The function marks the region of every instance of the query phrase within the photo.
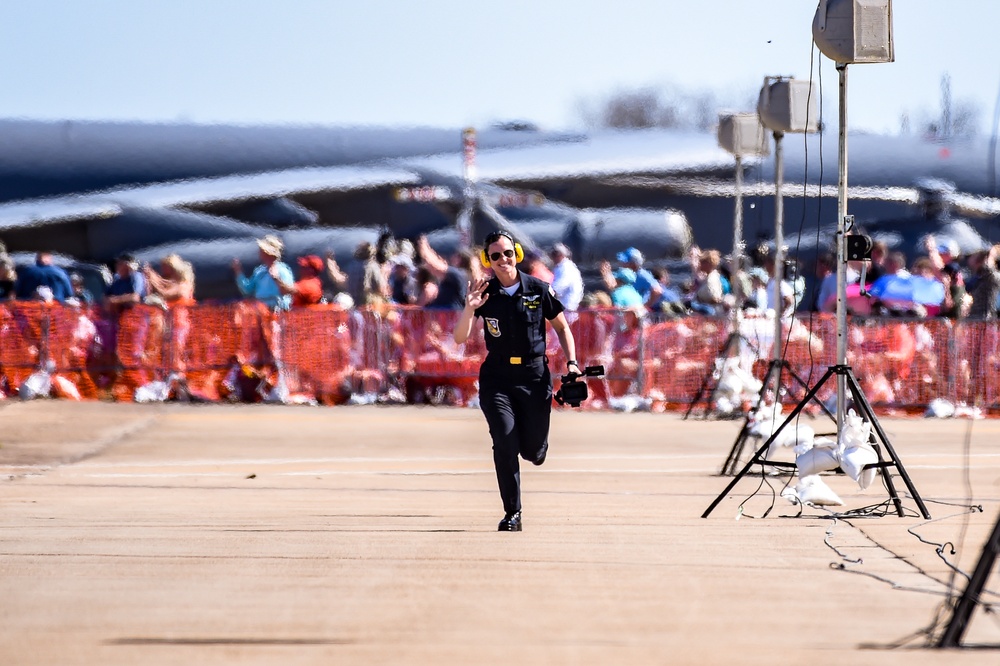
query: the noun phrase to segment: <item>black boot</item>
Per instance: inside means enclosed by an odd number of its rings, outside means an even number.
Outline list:
[[[521,514],[519,511],[514,513],[507,513],[498,525],[498,531],[505,531],[518,532],[522,530]]]

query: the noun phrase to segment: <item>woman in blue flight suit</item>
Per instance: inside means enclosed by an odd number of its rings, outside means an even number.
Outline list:
[[[558,337],[569,367],[578,372],[573,336],[563,312],[563,307],[548,284],[518,270],[515,264],[523,258],[523,250],[508,232],[500,231],[487,236],[480,258],[484,266],[493,269],[494,277],[469,283],[465,305],[454,331],[454,342],[463,344],[471,333],[474,317],[481,316],[484,320],[484,333],[488,354],[480,369],[480,404],[489,426],[493,444],[494,462],[505,515],[498,527],[498,531],[521,531],[520,477],[518,455],[538,466],[545,461],[552,402],[552,384],[546,356],[546,321],[550,321]]]

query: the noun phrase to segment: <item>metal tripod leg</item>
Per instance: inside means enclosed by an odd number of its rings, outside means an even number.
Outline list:
[[[930,515],[923,501],[898,457],[865,395],[861,390],[856,378],[849,366],[835,366],[835,371],[845,376],[848,389],[850,390],[856,406],[862,411],[862,415],[869,421],[882,443],[885,447],[891,462],[878,465],[885,480],[887,488],[894,503],[898,516],[904,517],[902,504],[887,468],[893,465],[897,469],[907,488],[925,519],[929,519]]]
[[[701,384],[694,397],[691,401],[682,419],[686,421],[696,405],[700,402],[712,379],[715,371],[715,362],[720,358],[727,358],[731,347],[738,334],[732,331],[727,337],[719,349],[702,380]],[[714,398],[718,385],[716,384],[709,395],[708,404],[710,407]],[[708,408],[705,409],[707,414]]]
[[[706,519],[722,500],[750,470],[756,464],[763,464],[765,454],[771,444],[784,428],[795,419],[809,401],[813,399],[819,388],[833,373],[832,368],[827,370],[822,379],[793,410],[783,422],[755,453],[750,460],[735,476],[723,491],[711,504],[701,516]],[[788,466],[784,464],[780,466]]]
[[[756,345],[735,329],[727,337],[719,349],[704,377],[699,388],[681,419],[686,421],[696,405],[700,402],[713,378],[715,371],[715,363],[719,358],[726,359],[734,355],[733,350],[739,350],[739,342],[744,342],[756,352]],[[707,418],[708,413],[719,387],[717,381],[708,397],[704,418]]]
[[[931,516],[878,421],[870,404],[861,389],[849,365],[837,365],[829,367],[821,379],[806,395],[772,435],[756,452],[750,460],[701,516],[705,519],[755,464],[764,464],[765,460],[763,456],[779,433],[794,419],[809,401],[814,399],[821,387],[834,375],[843,375],[854,399],[855,404],[870,423],[884,446],[889,457],[888,461],[883,461],[880,449],[876,447],[880,462],[870,466],[879,469],[885,481],[887,489],[899,516],[904,517],[902,504],[888,470],[889,466],[896,468],[924,518],[928,520]],[[782,467],[797,467],[792,463],[783,463]]]
[[[720,471],[720,476],[730,476],[734,474],[749,435],[751,416],[748,414],[740,431]],[[772,360],[768,367],[761,390],[758,395],[757,405],[759,406],[763,400],[764,395],[771,384],[774,371],[778,372],[776,385],[780,393],[781,389],[781,373],[785,368],[789,373],[800,385],[804,390],[809,391],[808,385],[796,374],[787,361],[783,360]],[[816,401],[824,412],[836,422],[836,418],[822,402],[817,399]]]
[[[955,607],[950,621],[936,647],[941,648],[961,647],[961,641],[972,613],[976,604],[980,602],[980,596],[1000,551],[1000,515],[990,536],[984,546],[979,560],[969,583]]]

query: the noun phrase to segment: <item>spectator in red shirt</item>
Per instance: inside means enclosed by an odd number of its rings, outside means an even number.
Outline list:
[[[322,281],[320,276],[324,269],[324,261],[317,255],[307,255],[298,258],[297,263],[300,268],[299,273],[300,279],[294,283],[291,290],[293,307],[301,307],[318,304],[323,298],[323,288]]]
[[[525,255],[522,266],[522,271],[551,285],[554,279],[554,275],[545,263],[541,255],[534,251],[528,251]]]

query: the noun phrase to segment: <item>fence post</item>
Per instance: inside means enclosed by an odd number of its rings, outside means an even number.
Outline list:
[[[646,360],[645,355],[645,342],[647,326],[646,316],[639,318],[638,327],[639,327],[637,357],[638,360],[636,374],[637,392],[640,397],[646,398],[645,375],[644,369]]]

